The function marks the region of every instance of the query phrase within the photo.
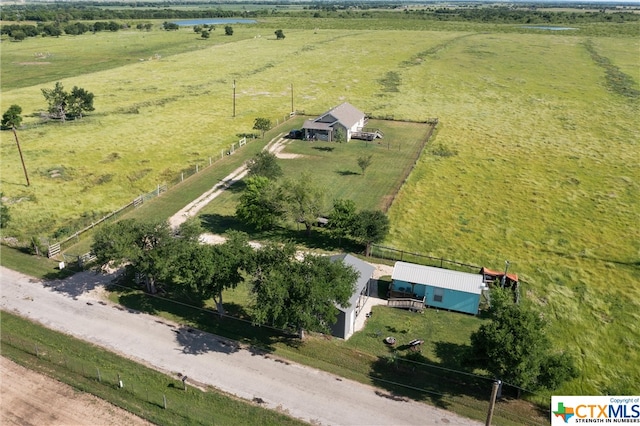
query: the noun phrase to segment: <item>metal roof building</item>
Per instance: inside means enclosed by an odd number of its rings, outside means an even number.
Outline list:
[[[410,298],[419,299],[424,298],[426,306],[439,308],[474,314],[478,313],[480,297],[486,288],[483,282],[483,275],[462,272],[402,262],[396,262],[392,275],[393,287],[394,291],[408,294]]]

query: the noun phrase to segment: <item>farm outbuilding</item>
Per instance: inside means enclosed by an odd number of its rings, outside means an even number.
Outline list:
[[[354,292],[349,300],[350,306],[346,308],[338,307],[339,312],[336,323],[331,326],[332,335],[346,340],[355,332],[356,319],[361,315],[365,315],[363,308],[370,295],[370,289],[371,281],[375,268],[371,265],[349,254],[341,254],[330,257],[331,261],[340,261],[347,265],[352,267],[359,275]]]
[[[346,102],[335,107],[321,115],[315,119],[305,121],[302,129],[305,139],[310,140],[335,141],[336,137],[335,135],[336,131],[341,131],[345,136],[345,141],[349,141],[356,132],[361,131],[366,123],[366,118],[364,113]]]
[[[414,301],[422,300],[425,306],[477,315],[482,293],[486,288],[483,281],[483,274],[474,274],[402,262],[396,262],[392,276],[392,296],[396,298],[406,298]]]

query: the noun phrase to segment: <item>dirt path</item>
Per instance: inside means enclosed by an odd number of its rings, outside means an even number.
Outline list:
[[[41,323],[52,329],[64,332],[127,356],[163,371],[180,372],[203,384],[213,386],[244,399],[262,398],[265,408],[284,410],[293,416],[314,424],[333,425],[440,425],[444,424],[475,425],[480,423],[434,407],[404,398],[393,398],[388,392],[292,362],[281,360],[270,354],[257,352],[219,337],[135,311],[115,306],[109,303],[102,304],[99,294],[102,284],[109,281],[110,277],[85,273],[77,274],[67,280],[42,283],[22,274],[0,267],[2,286],[0,309],[18,313]]]
[[[168,219],[171,227],[175,229],[190,218],[196,216],[198,212],[232,185],[246,176],[247,172],[247,168],[244,164],[232,172],[209,190]],[[264,150],[277,155],[284,149],[287,141],[280,134],[265,146]]]
[[[31,425],[35,426],[46,425],[50,426],[59,425],[85,425],[89,426],[106,425],[149,425],[152,424],[99,398],[89,394],[80,392],[65,384],[25,368],[4,357],[0,357],[0,425]]]

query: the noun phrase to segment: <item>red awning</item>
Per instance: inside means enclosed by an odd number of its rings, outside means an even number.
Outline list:
[[[497,278],[501,278],[504,276],[504,272],[496,271],[491,270],[484,267],[483,267],[480,272],[481,274],[486,275]],[[518,275],[516,274],[511,274],[507,273],[507,278],[512,281],[514,282],[518,282]]]

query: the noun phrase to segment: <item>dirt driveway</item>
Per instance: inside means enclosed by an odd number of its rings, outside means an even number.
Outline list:
[[[36,426],[45,425],[49,426],[62,425],[85,425],[89,426],[108,425],[150,425],[150,423],[95,396],[77,391],[71,387],[48,377],[27,369],[5,358],[0,356],[0,421],[1,425],[32,425]]]

